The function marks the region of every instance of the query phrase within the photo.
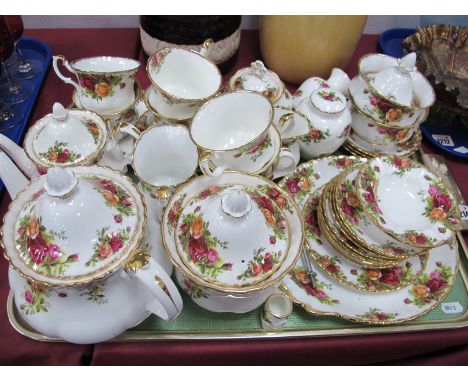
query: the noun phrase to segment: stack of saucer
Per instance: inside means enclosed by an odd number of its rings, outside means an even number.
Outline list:
[[[370,54],[361,58],[359,65],[359,75],[352,80],[349,87],[350,98],[352,105],[352,131],[345,144],[345,148],[354,154],[370,158],[382,155],[389,155],[410,156],[417,150],[421,142],[421,134],[418,126],[427,118],[429,108],[435,101],[435,93],[427,80],[415,67],[416,54],[410,54],[400,59],[378,54]]]
[[[362,165],[350,169],[337,176],[324,187],[318,209],[318,221],[320,228],[332,246],[350,260],[361,265],[377,268],[391,267],[411,257],[425,255],[430,249],[440,246],[449,241],[460,228],[460,214],[454,198],[443,181],[415,161],[394,156],[386,156],[373,159]]]

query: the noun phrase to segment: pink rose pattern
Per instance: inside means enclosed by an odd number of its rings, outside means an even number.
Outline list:
[[[131,231],[131,227],[129,226],[123,229],[120,229],[116,232],[110,232],[109,234],[110,227],[105,227],[97,231],[97,237],[98,239],[93,248],[93,254],[89,260],[84,264],[88,267],[94,267],[99,263],[117,254],[123,248],[125,243],[129,240]]]
[[[50,292],[50,288],[38,283],[34,283],[28,280],[24,291],[21,296],[24,298],[24,302],[20,304],[20,310],[26,314],[27,316],[36,314],[42,312],[47,313],[50,306],[47,300],[49,296]]]
[[[277,266],[282,255],[281,250],[277,253],[273,252],[265,252],[265,248],[261,248],[254,251],[254,258],[250,261],[249,261],[247,269],[243,273],[237,277],[239,281],[240,280],[246,280],[250,278],[256,278],[260,276],[260,275],[269,274],[273,268]]]
[[[48,148],[46,152],[38,153],[38,156],[48,162],[55,164],[55,163],[60,164],[73,163],[81,158],[81,154],[75,152],[67,148],[68,143],[66,142],[55,141],[53,146]]]
[[[84,95],[95,99],[99,102],[104,98],[109,97],[115,94],[116,86],[120,89],[126,88],[125,82],[123,82],[123,76],[119,75],[109,74],[78,74],[78,81]]]
[[[330,305],[335,305],[340,303],[340,301],[329,296],[325,290],[326,289],[331,289],[331,286],[326,284],[319,280],[314,280],[314,285],[312,285],[310,278],[305,269],[301,267],[296,267],[293,271],[289,272],[292,279],[300,288],[304,289],[307,294],[313,297],[323,304]]]
[[[41,218],[39,218],[32,213],[22,216],[19,222],[19,226],[17,233],[16,242],[23,256],[27,259],[26,262],[28,266],[49,275],[60,275],[64,274],[70,265],[78,260],[78,254],[67,255],[56,242],[56,237],[63,239],[67,237],[62,233],[56,233],[49,230],[41,224]]]
[[[357,316],[367,321],[374,322],[384,322],[394,320],[398,315],[398,313],[386,313],[381,310],[382,309],[374,308],[370,308],[369,311],[363,314]]]

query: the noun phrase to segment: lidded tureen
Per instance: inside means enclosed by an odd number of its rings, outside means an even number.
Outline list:
[[[228,85],[230,91],[245,90],[255,91],[270,99],[271,102],[276,105],[291,108],[292,106],[292,98],[284,83],[281,80],[276,73],[266,68],[262,61],[258,60],[251,63],[250,67],[243,68],[237,71],[230,79]]]
[[[146,223],[146,206],[138,189],[127,177],[109,168],[97,166],[77,166],[72,168],[51,167],[46,174],[29,184],[27,180],[4,154],[0,152],[0,174],[13,200],[5,216],[1,232],[4,255],[11,265],[10,282],[19,312],[28,323],[42,333],[57,336],[75,342],[99,341],[111,338],[135,324],[151,312],[164,319],[172,319],[177,316],[182,308],[182,300],[170,278],[140,245]],[[113,307],[113,315],[106,317],[107,323],[102,320],[77,325],[74,320],[86,320],[89,315],[99,315],[100,308],[89,305],[87,291],[99,286],[103,294],[107,284],[108,299],[114,304],[120,298],[115,288],[128,290],[129,286],[121,285],[133,275],[138,279],[141,299],[139,311],[132,312],[123,307]],[[64,322],[64,310],[73,312],[75,318],[69,322]],[[59,326],[63,329],[59,334],[56,330]],[[100,333],[94,337],[89,333]]]
[[[0,148],[7,152],[28,176],[34,178],[37,170],[43,173],[49,168],[55,166],[63,167],[92,164],[98,161],[103,154],[108,140],[108,132],[105,122],[96,114],[90,111],[75,109],[66,109],[59,103],[54,103],[52,112],[39,120],[28,130],[24,140],[24,150],[4,136],[0,136]]]
[[[252,310],[261,305],[277,286],[294,264],[300,254],[303,237],[303,224],[297,207],[291,200],[278,186],[262,177],[227,171],[218,177],[203,176],[196,178],[176,191],[166,207],[161,227],[164,246],[177,271],[176,276],[181,287],[193,298],[196,303],[209,310],[241,313]]]

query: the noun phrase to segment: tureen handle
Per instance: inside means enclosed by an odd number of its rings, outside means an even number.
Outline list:
[[[133,252],[123,265],[126,272],[138,278],[146,287],[150,289],[153,294],[153,300],[147,304],[147,309],[159,317],[165,320],[173,320],[179,315],[183,307],[183,303],[182,298],[175,285],[168,275],[146,251],[140,249]]]
[[[81,90],[81,86],[80,88],[79,84],[74,81],[69,77],[64,76],[60,71],[58,67],[58,62],[62,60],[64,65],[71,73],[75,74],[75,71],[72,69],[67,60],[64,56],[60,55],[57,56],[53,56],[53,68],[58,77],[63,81],[68,84],[70,84],[74,86],[78,93],[78,95]]]
[[[214,42],[212,38],[205,40],[202,45],[202,47],[199,53],[204,57],[207,59],[214,45]]]

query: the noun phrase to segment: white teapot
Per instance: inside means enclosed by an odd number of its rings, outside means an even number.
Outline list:
[[[131,327],[136,325],[152,313],[167,321],[173,319],[181,312],[183,304],[180,294],[168,275],[140,244],[146,225],[146,207],[142,195],[130,179],[109,168],[97,166],[75,166],[73,170],[56,167],[49,169],[47,175],[42,176],[30,183],[4,153],[0,151],[0,175],[13,199],[5,216],[1,232],[4,254],[10,265],[9,280],[19,314],[29,325],[42,334],[76,343],[93,343],[111,339]]]

